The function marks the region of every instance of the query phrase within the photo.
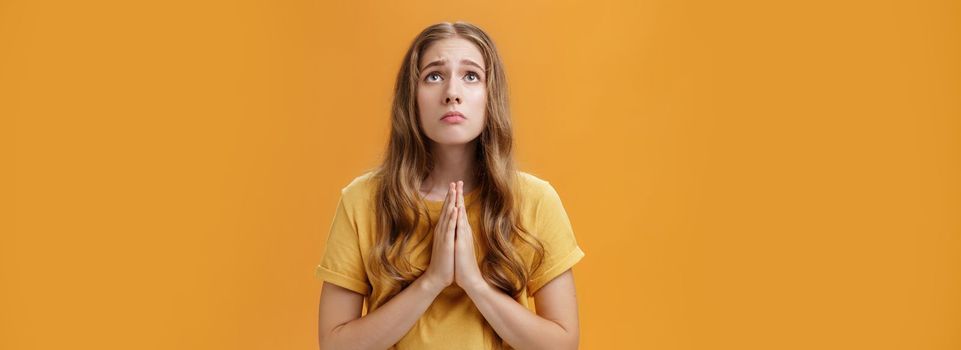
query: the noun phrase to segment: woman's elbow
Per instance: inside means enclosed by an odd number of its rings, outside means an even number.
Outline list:
[[[576,350],[579,348],[579,332],[575,331],[573,332],[566,332],[564,339],[563,349]]]
[[[329,330],[321,330],[319,333],[319,350],[336,350],[340,348],[335,340],[338,332],[344,325],[339,325]]]

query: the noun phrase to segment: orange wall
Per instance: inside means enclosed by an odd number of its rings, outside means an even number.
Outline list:
[[[319,281],[314,278],[340,187],[376,163],[385,143],[391,87],[406,45],[421,28],[441,20],[469,20],[488,30],[503,53],[511,86],[520,166],[551,181],[561,194],[586,257],[575,269],[580,306],[583,349],[959,349],[961,343],[961,7],[957,1],[796,1],[660,1],[524,2],[323,3],[315,1],[5,1],[0,2],[0,111],[3,166],[0,259],[0,349],[315,349]]]

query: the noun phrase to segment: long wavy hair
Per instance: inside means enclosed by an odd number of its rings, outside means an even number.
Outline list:
[[[370,269],[375,276],[389,285],[381,304],[385,302],[405,288],[425,271],[411,265],[408,246],[420,220],[426,220],[432,233],[435,223],[418,191],[434,166],[429,139],[421,127],[416,100],[420,57],[429,46],[437,40],[456,37],[466,39],[478,47],[486,63],[486,82],[487,96],[485,125],[478,138],[470,142],[478,142],[474,172],[479,192],[476,199],[480,205],[479,236],[486,252],[479,267],[486,281],[516,299],[527,285],[531,272],[537,270],[543,261],[544,249],[542,243],[522,226],[518,213],[519,199],[515,193],[517,177],[512,151],[513,139],[506,78],[502,62],[491,38],[477,26],[463,22],[445,22],[429,26],[416,36],[408,49],[396,78],[391,114],[391,126],[388,145],[382,162],[372,173],[377,184],[375,196],[377,228],[371,254]],[[530,271],[526,267],[517,247],[522,243],[530,246],[534,254]],[[433,238],[431,233],[424,238]]]

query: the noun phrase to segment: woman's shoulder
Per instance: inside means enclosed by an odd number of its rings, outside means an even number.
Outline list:
[[[372,200],[374,192],[376,188],[375,179],[376,174],[374,170],[370,170],[359,175],[350,180],[346,185],[341,188],[341,196],[345,203],[349,203],[355,205]]]
[[[521,185],[521,186],[532,187],[544,186],[549,185],[549,181],[546,180],[541,177],[530,172],[529,171],[517,170],[516,175]]]
[[[533,200],[535,204],[545,199],[549,199],[557,196],[557,192],[551,183],[543,177],[539,176],[527,171],[518,170],[516,173],[519,190],[523,197]]]

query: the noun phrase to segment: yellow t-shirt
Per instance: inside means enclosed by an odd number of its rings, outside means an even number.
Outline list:
[[[384,287],[369,277],[367,264],[372,248],[376,223],[372,204],[375,187],[372,180],[372,171],[357,177],[341,190],[341,194],[330,229],[323,258],[316,268],[316,277],[364,295],[367,306],[384,298]],[[526,172],[518,171],[518,193],[521,197],[520,212],[523,226],[544,245],[545,253],[541,268],[532,273],[527,289],[522,292],[518,302],[533,311],[532,294],[548,282],[575,265],[585,255],[576,242],[569,219],[557,193],[550,183]],[[455,283],[442,291],[411,329],[395,344],[394,349],[492,349],[494,331],[464,291]],[[433,231],[422,218],[408,249],[412,250],[411,263],[420,268],[426,268],[430,259],[432,238],[421,239],[426,235],[432,235]],[[479,232],[479,206],[474,202],[478,189],[464,195],[468,213],[468,220],[474,232]],[[428,209],[434,222],[441,211],[442,201],[427,201]],[[532,250],[525,245],[519,252],[530,270],[533,257]],[[478,261],[483,257],[484,251],[475,233],[475,254]]]

